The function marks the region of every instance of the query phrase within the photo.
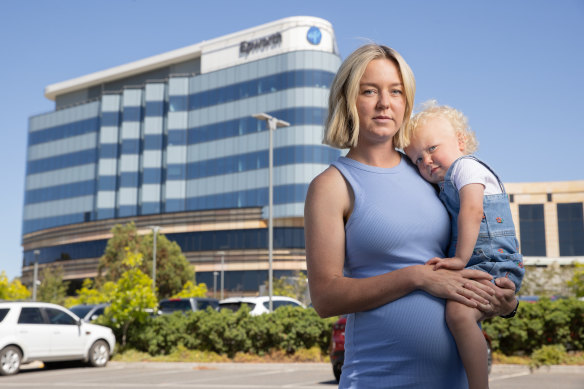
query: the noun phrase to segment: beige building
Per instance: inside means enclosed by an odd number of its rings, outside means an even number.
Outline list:
[[[506,189],[510,196],[512,213],[521,249],[527,266],[546,266],[556,262],[562,265],[572,264],[575,260],[584,263],[584,216],[583,212],[584,194],[584,179],[575,181],[520,183],[505,183]]]

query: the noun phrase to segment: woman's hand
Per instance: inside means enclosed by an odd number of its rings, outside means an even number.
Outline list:
[[[517,307],[517,300],[515,296],[515,284],[506,277],[496,278],[494,285],[492,282],[481,280],[477,283],[469,283],[464,287],[479,294],[478,289],[489,288],[494,292],[487,297],[489,304],[478,304],[477,308],[483,312],[483,316],[480,320],[491,318],[497,316],[506,315],[512,312]]]
[[[487,286],[492,278],[488,273],[478,270],[466,269],[459,271],[443,269],[434,270],[434,265],[427,265],[418,266],[420,284],[419,288],[436,297],[452,300],[456,301],[470,307],[477,308],[480,306],[486,307],[492,300],[492,296],[495,292],[492,288]]]

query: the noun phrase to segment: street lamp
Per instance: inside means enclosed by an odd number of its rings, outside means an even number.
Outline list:
[[[35,260],[33,270],[33,290],[32,301],[36,301],[37,290],[38,276],[38,256],[40,255],[40,251],[38,250],[34,250],[34,254]]]
[[[222,256],[221,257],[221,267],[220,272],[221,270],[220,283],[220,299],[223,300],[224,298],[224,259],[225,253],[224,251],[220,251],[215,254]]]
[[[159,226],[150,226],[153,232],[153,257],[152,278],[152,290],[155,295],[156,292],[156,271],[157,243],[157,234],[160,228]]]
[[[268,197],[268,245],[269,267],[269,275],[268,279],[269,289],[269,311],[273,312],[273,303],[272,299],[273,293],[273,269],[272,265],[273,261],[273,132],[279,127],[286,127],[290,126],[290,123],[276,118],[265,113],[258,113],[251,116],[259,120],[264,120],[268,123],[269,141],[269,161],[268,186],[269,190]]]

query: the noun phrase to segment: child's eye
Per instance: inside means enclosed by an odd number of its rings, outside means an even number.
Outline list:
[[[422,158],[418,158],[415,160],[415,164],[418,165],[422,163]]]
[[[429,152],[432,152],[436,150],[437,148],[437,146],[430,146],[428,149]]]

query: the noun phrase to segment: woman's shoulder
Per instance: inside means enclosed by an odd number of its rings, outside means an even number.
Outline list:
[[[343,186],[344,186],[344,180],[342,175],[338,169],[333,166],[329,166],[329,167],[315,177],[310,184],[309,190],[322,190],[324,191],[337,190]]]

